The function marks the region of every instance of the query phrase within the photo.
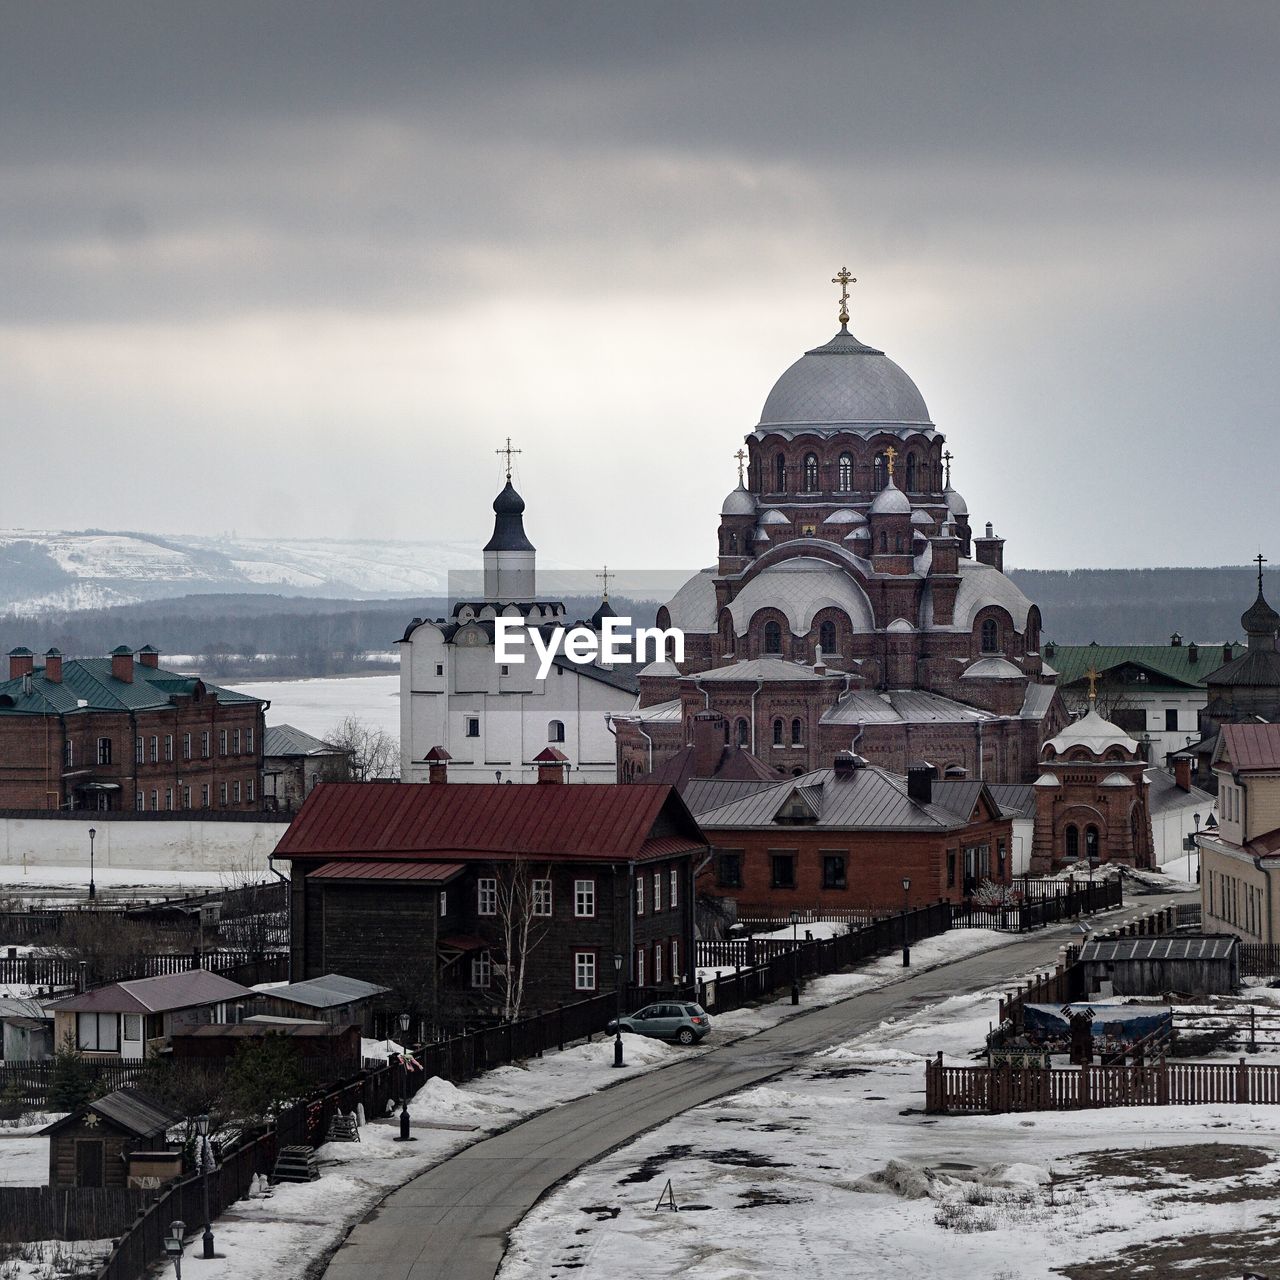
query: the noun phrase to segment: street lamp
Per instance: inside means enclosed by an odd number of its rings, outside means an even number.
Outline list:
[[[621,973],[624,958],[621,953],[616,953],[612,956],[615,970],[615,981],[617,1012],[615,1026],[614,1056],[613,1067],[618,1068],[624,1067],[623,1046],[621,1035],[621,1022],[623,1015],[623,989]]]
[[[903,967],[910,967],[910,951],[908,935],[909,892],[911,883],[910,878],[903,877],[901,881],[904,893],[903,932],[902,961]]]
[[[185,1222],[179,1220],[175,1220],[170,1223],[169,1234],[163,1238],[163,1243],[165,1254],[173,1259],[176,1280],[181,1280],[181,1261],[184,1249]]]
[[[90,845],[90,877],[88,895],[90,901],[94,900],[96,896],[96,889],[94,879],[94,842],[96,835],[96,829],[92,827],[88,830]]]
[[[407,1089],[408,1065],[407,1035],[410,1024],[410,1014],[406,1011],[399,1014],[399,1024],[402,1038],[401,1053],[401,1099],[400,1132],[396,1141],[407,1142],[417,1140],[410,1135],[410,1120],[408,1110],[408,1093]]]
[[[209,1201],[209,1166],[211,1162],[211,1148],[208,1142],[210,1119],[209,1114],[205,1113],[196,1117],[195,1123],[200,1145],[200,1163],[201,1167],[204,1223],[204,1230],[202,1238],[203,1258],[207,1260],[215,1258]]]
[[[799,1001],[798,966],[798,942],[797,935],[800,912],[792,911],[789,916],[793,927],[793,948],[792,952],[793,960],[793,981],[791,991],[791,1005],[798,1005]]]
[[[1196,870],[1195,883],[1200,883],[1200,874],[1199,851],[1198,838],[1193,841],[1193,847],[1196,853]],[[1198,811],[1193,814],[1196,830],[1196,837],[1199,834],[1201,822],[1201,815]]]

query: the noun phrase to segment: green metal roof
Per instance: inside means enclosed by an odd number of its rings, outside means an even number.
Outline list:
[[[132,683],[116,679],[111,672],[112,663],[110,657],[63,660],[63,678],[61,682],[46,680],[43,666],[37,666],[30,676],[0,682],[0,715],[40,715],[96,711],[143,710],[168,706],[174,695],[190,696],[199,682],[197,678],[134,662]],[[257,703],[262,700],[205,682],[205,693],[221,704]]]
[[[1195,687],[1226,662],[1223,645],[1219,643],[1198,645],[1195,663],[1190,658],[1191,644],[1177,645],[1055,645],[1052,654],[1045,652],[1045,661],[1059,672],[1059,686],[1067,686],[1083,680],[1091,665],[1101,674],[1125,665],[1142,667],[1154,677],[1153,683]],[[1242,646],[1234,645],[1232,654],[1238,658],[1243,651]]]

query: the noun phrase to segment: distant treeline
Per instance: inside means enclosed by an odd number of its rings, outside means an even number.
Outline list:
[[[1215,642],[1244,639],[1239,617],[1255,599],[1257,588],[1256,568],[1219,567],[1057,571],[1010,569],[1009,575],[1042,612],[1044,638],[1065,644],[1167,643],[1175,631],[1188,641]],[[1280,598],[1280,574],[1266,573],[1263,587],[1274,605]]]
[[[174,599],[21,618],[0,618],[0,654],[20,645],[42,654],[52,646],[69,656],[105,656],[120,643],[135,649],[150,643],[166,654],[193,655],[202,673],[212,677],[335,675],[370,669],[367,655],[392,653],[412,617],[445,617],[449,608],[443,599],[361,601],[237,594],[196,594]],[[657,608],[650,601],[636,604],[616,597],[614,611],[632,616],[639,625],[652,625]],[[565,600],[570,622],[590,616],[600,603],[597,598],[571,597]]]

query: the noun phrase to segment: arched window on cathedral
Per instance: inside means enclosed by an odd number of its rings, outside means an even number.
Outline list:
[[[1065,830],[1065,856],[1068,861],[1075,862],[1079,857],[1079,832],[1077,827],[1073,824],[1067,826]]]
[[[913,453],[908,453],[906,461],[905,474],[907,491],[912,492],[917,492],[917,456]]]
[[[835,653],[837,648],[837,637],[835,624],[828,620],[820,624],[819,631],[819,644],[824,656]]]
[[[736,532],[730,532],[729,537],[729,550],[730,554],[736,554],[738,549],[738,541]]]
[[[854,486],[853,479],[853,460],[850,454],[844,453],[839,456],[838,469],[838,488],[842,491],[848,492],[853,490]]]
[[[981,632],[981,648],[984,653],[996,653],[1000,651],[998,624],[995,619],[989,618],[982,623]]]
[[[774,718],[772,725],[772,740],[774,746],[780,746],[784,745],[784,723],[782,718]]]
[[[803,467],[804,488],[808,493],[819,489],[819,470],[817,456],[811,452],[804,456]]]
[[[563,743],[565,740],[565,727],[563,722],[558,720],[551,720],[548,726],[548,741],[552,743]]]
[[[785,492],[786,488],[786,469],[785,456],[780,452],[776,455],[775,462],[775,492]]]
[[[1095,825],[1090,825],[1086,828],[1085,837],[1085,853],[1090,862],[1096,862],[1099,857],[1099,830]]]
[[[886,486],[888,475],[887,460],[884,453],[879,453],[874,456],[873,467],[873,480],[875,489],[880,490]]]
[[[879,551],[883,553],[888,552],[888,540],[887,533],[882,530],[879,535]]]
[[[771,620],[766,622],[763,631],[764,653],[772,655],[780,655],[782,651],[782,637],[780,623]]]
[[[740,747],[746,747],[749,742],[749,726],[746,718],[739,718],[737,725],[737,742]]]
[[[895,548],[895,552],[899,554],[903,553],[905,549],[905,544],[903,534],[896,534],[894,542]]]
[[[798,718],[794,718],[791,723],[791,741],[792,745],[800,745],[803,740],[803,727],[802,720]]]

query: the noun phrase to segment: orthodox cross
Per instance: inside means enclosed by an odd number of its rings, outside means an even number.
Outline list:
[[[830,281],[841,285],[841,290],[839,319],[842,326],[847,325],[849,320],[848,303],[849,298],[848,285],[857,282],[855,277],[851,275],[846,267],[842,267],[835,277]]]
[[[953,456],[949,450],[944,452],[942,456],[945,467],[945,483],[948,488],[950,485],[950,466]]]
[[[611,575],[608,570],[606,565],[604,565],[601,572],[596,574],[597,579],[602,581],[602,600],[608,602],[608,586],[610,577],[616,577],[616,575]]]
[[[1263,587],[1263,570],[1262,566],[1267,562],[1265,557],[1260,553],[1254,558],[1258,565],[1258,582],[1259,594],[1261,595]]]
[[[891,444],[885,451],[889,479],[892,481],[894,473],[894,468],[897,452]]]
[[[740,487],[743,483],[744,467],[744,463],[748,455],[741,447],[734,456],[737,460],[738,468],[738,480]]]
[[[1085,673],[1089,683],[1089,699],[1091,703],[1096,702],[1097,694],[1097,684],[1101,674],[1092,665],[1089,670]]]
[[[509,483],[512,477],[512,455],[521,453],[523,450],[512,448],[510,436],[508,436],[504,447],[494,451],[499,455],[505,455],[506,459],[506,478]]]

